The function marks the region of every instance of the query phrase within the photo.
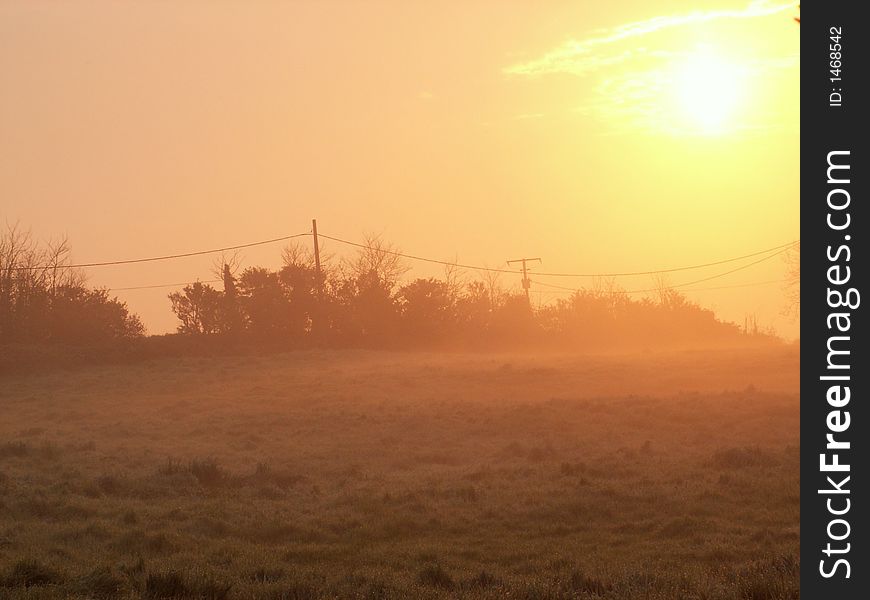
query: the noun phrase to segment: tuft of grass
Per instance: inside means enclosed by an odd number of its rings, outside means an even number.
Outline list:
[[[12,442],[5,442],[0,445],[0,458],[15,457],[22,457],[28,455],[29,451],[29,447],[27,443],[22,441],[14,441]]]
[[[757,467],[772,466],[776,465],[776,460],[770,455],[764,452],[759,447],[733,447],[718,450],[714,453],[710,462],[713,467],[721,469],[740,469]]]
[[[122,483],[118,477],[105,474],[98,477],[95,481],[97,487],[104,495],[115,495],[121,492],[122,487]]]
[[[303,582],[298,582],[291,585],[274,591],[270,596],[270,600],[318,600],[322,597],[315,588],[308,584]]]
[[[215,487],[224,483],[227,478],[226,472],[221,468],[216,460],[212,458],[191,461],[188,468],[189,471],[203,487]]]
[[[158,473],[163,476],[169,477],[173,477],[184,474],[190,474],[202,487],[209,488],[217,487],[229,481],[229,475],[219,464],[217,460],[213,458],[195,459],[185,464],[175,459],[169,458],[165,463],[158,468]]]
[[[501,585],[500,580],[485,570],[482,570],[476,575],[462,581],[462,588],[471,590],[476,589],[484,589],[493,588]]]
[[[209,579],[198,583],[195,587],[196,594],[195,597],[202,600],[226,600],[232,587],[232,584],[226,584],[213,579]]]
[[[93,517],[95,513],[93,509],[75,504],[66,503],[56,499],[48,500],[42,497],[28,497],[17,503],[17,510],[24,514],[29,516],[47,520],[67,521],[72,520],[83,520]]]
[[[455,587],[455,582],[448,572],[438,564],[425,566],[418,574],[418,581],[421,585],[439,588],[445,590],[453,590]]]
[[[571,591],[593,596],[603,597],[613,589],[613,584],[600,578],[596,577],[590,576],[580,571],[575,570],[571,574],[568,580],[568,584]]]
[[[19,435],[26,437],[35,437],[45,433],[45,428],[41,427],[30,427],[19,432]]]
[[[145,579],[142,593],[142,597],[148,600],[183,600],[187,599],[206,600],[226,600],[233,585],[227,585],[212,578],[195,579],[188,577],[175,569],[163,572],[149,573]]]
[[[456,488],[453,492],[457,498],[465,502],[472,503],[478,501],[479,497],[478,491],[475,487],[471,486],[463,487]]]
[[[662,525],[659,534],[665,537],[672,538],[692,535],[709,529],[708,525],[702,520],[687,516],[681,516],[672,518]]]
[[[169,600],[187,598],[193,597],[193,591],[188,585],[185,579],[179,571],[172,570],[167,572],[149,573],[146,577],[142,594],[143,598],[151,600]]]
[[[124,590],[124,580],[113,573],[108,567],[95,570],[79,578],[75,585],[76,591],[86,597],[101,600],[108,600],[121,596]]]
[[[248,528],[244,532],[245,537],[257,542],[269,544],[281,544],[293,541],[307,540],[312,538],[312,534],[294,525],[275,519],[271,520],[254,523]]]
[[[584,474],[588,472],[588,468],[585,462],[576,462],[572,463],[564,462],[560,466],[560,475],[568,477],[575,477]]]
[[[25,587],[49,585],[62,583],[63,577],[56,571],[35,560],[29,559],[23,559],[15,563],[5,577],[3,582],[6,587]]]
[[[259,583],[266,583],[279,581],[283,578],[285,573],[283,569],[279,567],[260,567],[252,572],[249,577],[251,581]]]
[[[185,470],[183,465],[180,461],[170,458],[168,458],[166,462],[158,468],[158,472],[160,475],[169,476],[175,475],[184,471]]]
[[[51,441],[46,441],[41,444],[38,449],[38,456],[45,460],[54,461],[60,458],[61,454],[61,449],[57,444]]]
[[[121,518],[122,523],[126,525],[135,525],[138,521],[138,517],[135,511],[131,509],[126,511],[125,511]]]
[[[133,555],[149,554],[156,555],[166,555],[176,552],[178,549],[174,543],[163,533],[150,534],[146,533],[141,530],[131,530],[120,537],[114,544],[115,548],[120,552],[124,554]]]
[[[555,458],[556,452],[553,447],[548,444],[543,446],[537,446],[530,448],[527,455],[527,459],[532,462],[542,462],[551,460]]]
[[[269,464],[264,462],[259,462],[256,467],[254,473],[246,479],[252,483],[264,486],[273,485],[284,492],[306,478],[302,476],[290,473],[277,471],[273,470]]]

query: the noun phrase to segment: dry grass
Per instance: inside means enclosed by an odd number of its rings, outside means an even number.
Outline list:
[[[267,357],[188,359],[4,378],[0,388],[0,598],[257,598],[301,600],[328,598],[481,598],[559,599],[606,598],[771,600],[797,598],[799,537],[798,356],[794,348],[598,357],[397,354],[370,352],[303,352]]]

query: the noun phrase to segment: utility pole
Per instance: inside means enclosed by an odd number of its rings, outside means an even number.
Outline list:
[[[523,276],[522,283],[526,296],[529,308],[531,309],[530,290],[530,282],[528,275],[527,262],[536,261],[540,263],[542,258],[521,258],[507,261],[508,264],[522,263],[522,270]]]
[[[322,278],[320,256],[316,218],[312,220],[313,243],[315,260],[316,278],[316,290],[318,301],[321,301],[322,291]]]

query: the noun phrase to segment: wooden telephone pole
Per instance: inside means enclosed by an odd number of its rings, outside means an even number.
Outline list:
[[[540,263],[542,258],[522,258],[520,259],[510,260],[506,261],[509,265],[517,263],[522,263],[522,270],[523,276],[522,283],[526,296],[529,308],[531,308],[530,291],[530,281],[528,275],[527,262],[536,261]]]
[[[320,256],[318,236],[316,219],[312,219],[313,246],[314,250],[316,283],[316,290],[318,301],[321,301],[322,291],[322,277]]]

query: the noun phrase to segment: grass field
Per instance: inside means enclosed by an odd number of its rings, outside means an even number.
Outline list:
[[[765,350],[652,353],[612,356],[442,354],[317,351],[258,357],[195,358],[7,377],[0,380],[0,598],[266,598],[296,600],[327,598],[506,598],[529,599],[605,598],[774,600],[799,597],[799,401],[797,348],[780,347]]]

